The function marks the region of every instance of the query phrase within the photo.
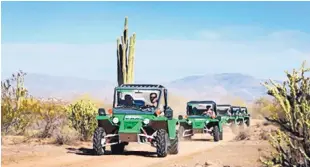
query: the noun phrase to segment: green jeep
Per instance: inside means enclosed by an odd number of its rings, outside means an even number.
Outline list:
[[[232,106],[229,104],[220,104],[218,105],[217,106],[217,111],[218,115],[220,115],[221,116],[224,121],[225,119],[225,125],[229,125],[228,126],[234,123],[235,123],[236,119],[235,119],[236,117],[234,116],[232,110],[233,112]]]
[[[246,126],[250,126],[250,121],[249,116],[250,116],[247,111],[247,109],[246,107],[234,106],[229,105],[225,105],[226,109],[228,109],[230,116],[227,122],[227,125],[230,125],[232,128],[234,132],[239,125],[239,127],[244,128],[246,124]]]
[[[182,139],[190,139],[194,134],[199,133],[204,133],[202,134],[208,133],[212,135],[214,139],[215,143],[216,142],[223,139],[223,130],[222,125],[225,121],[220,118],[222,117],[217,115],[217,109],[216,111],[217,106],[215,102],[213,101],[191,101],[187,103],[187,107],[186,116],[179,115],[179,138]],[[209,106],[215,113],[215,117],[212,117],[204,113]]]
[[[173,110],[167,105],[167,97],[168,93],[166,88],[161,85],[143,84],[124,84],[115,88],[114,93],[113,108],[108,110],[108,114],[103,108],[99,108],[97,117],[98,125],[94,133],[93,140],[93,146],[94,150],[97,155],[104,155],[106,146],[110,146],[112,154],[121,154],[124,150],[125,146],[130,142],[147,143],[156,148],[157,157],[166,157],[168,153],[171,154],[178,154],[179,150],[178,139],[178,135],[176,127],[177,123],[177,119],[173,119]]]

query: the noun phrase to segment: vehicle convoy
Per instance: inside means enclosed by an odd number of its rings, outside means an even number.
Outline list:
[[[217,106],[215,102],[213,101],[189,101],[187,104],[186,114],[185,116],[179,115],[179,138],[182,139],[190,139],[193,135],[197,133],[201,133],[205,134],[207,133],[213,136],[214,141],[216,142],[223,139],[223,130],[222,125],[226,120],[217,114],[217,109],[216,111]]]
[[[173,118],[173,110],[168,105],[167,97],[168,93],[167,89],[162,85],[144,84],[124,84],[115,88],[114,93],[113,108],[106,113],[105,109],[101,108],[98,111],[98,116],[96,117],[98,121],[98,126],[94,132],[93,141],[93,147],[97,155],[103,155],[105,152],[106,146],[110,146],[112,154],[121,154],[124,150],[125,146],[131,142],[135,142],[149,144],[156,148],[157,157],[166,157],[168,153],[171,154],[178,154],[179,150],[178,136],[178,132],[176,128],[177,120]]]
[[[229,104],[219,104],[221,105],[217,105],[217,109],[218,115],[220,115],[225,118],[226,122],[226,125],[237,126],[235,125],[243,126],[244,124],[248,126],[250,125],[250,113],[249,115],[246,107],[232,106]]]

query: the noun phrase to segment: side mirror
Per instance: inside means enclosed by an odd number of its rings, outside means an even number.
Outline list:
[[[99,108],[98,111],[99,116],[105,116],[106,114],[105,109],[103,108]]]
[[[172,119],[173,117],[173,110],[169,107],[168,106],[165,110],[164,114],[166,118],[167,117],[168,119]]]
[[[183,118],[182,114],[181,116],[180,114],[178,117],[179,120],[182,120]]]

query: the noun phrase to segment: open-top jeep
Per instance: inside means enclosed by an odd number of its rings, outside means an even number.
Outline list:
[[[214,139],[215,143],[216,142],[223,139],[223,132],[222,125],[224,120],[220,119],[222,117],[217,115],[216,104],[214,101],[191,101],[187,103],[187,107],[186,114],[185,116],[179,115],[179,138],[182,139],[190,139],[194,134],[199,133],[204,133],[202,134],[208,133],[212,135]],[[213,116],[208,115],[207,112],[208,108],[209,108],[214,112]]]
[[[230,125],[236,122],[236,121],[235,117],[236,118],[233,114],[233,110],[231,105],[229,104],[220,104],[218,105],[217,106],[217,114],[222,117],[223,120],[225,120],[225,124],[228,125]]]
[[[96,154],[101,155],[105,153],[106,146],[110,146],[112,154],[119,154],[123,152],[126,145],[130,142],[147,143],[156,148],[158,157],[166,157],[168,153],[173,154],[177,154],[179,149],[178,142],[178,134],[176,129],[177,119],[173,119],[173,110],[167,105],[167,97],[168,93],[166,88],[161,85],[141,84],[124,84],[115,88],[114,95],[113,108],[108,110],[108,114],[103,108],[99,109],[97,118],[98,122],[98,126],[94,132],[93,141],[93,147]]]
[[[249,116],[250,116],[247,111],[247,108],[245,107],[236,106],[232,106],[228,104],[223,104],[221,105],[217,105],[217,110],[219,115],[222,115],[222,117],[226,118],[226,125],[228,125],[232,127],[233,129],[238,126],[239,126],[243,128],[245,124],[247,126],[251,125],[250,124],[250,121]]]

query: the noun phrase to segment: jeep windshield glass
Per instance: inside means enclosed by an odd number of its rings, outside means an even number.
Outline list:
[[[245,108],[241,108],[241,112],[242,114],[246,114],[247,113]]]
[[[211,108],[214,112],[214,108],[213,104],[188,104],[187,109],[187,114],[190,115],[194,115],[192,116],[196,115],[198,116],[199,114],[199,116],[203,115],[203,113],[207,111],[207,106],[211,106]]]
[[[239,112],[240,112],[240,108],[238,107],[233,107],[232,109],[232,113],[235,114]]]
[[[115,92],[115,101],[114,108],[119,109],[132,109],[132,111],[136,110],[152,112],[158,107],[158,103],[160,99],[160,90],[140,89],[127,89],[123,88],[125,89],[117,89]]]
[[[217,111],[218,115],[230,115],[230,106],[217,106]]]

